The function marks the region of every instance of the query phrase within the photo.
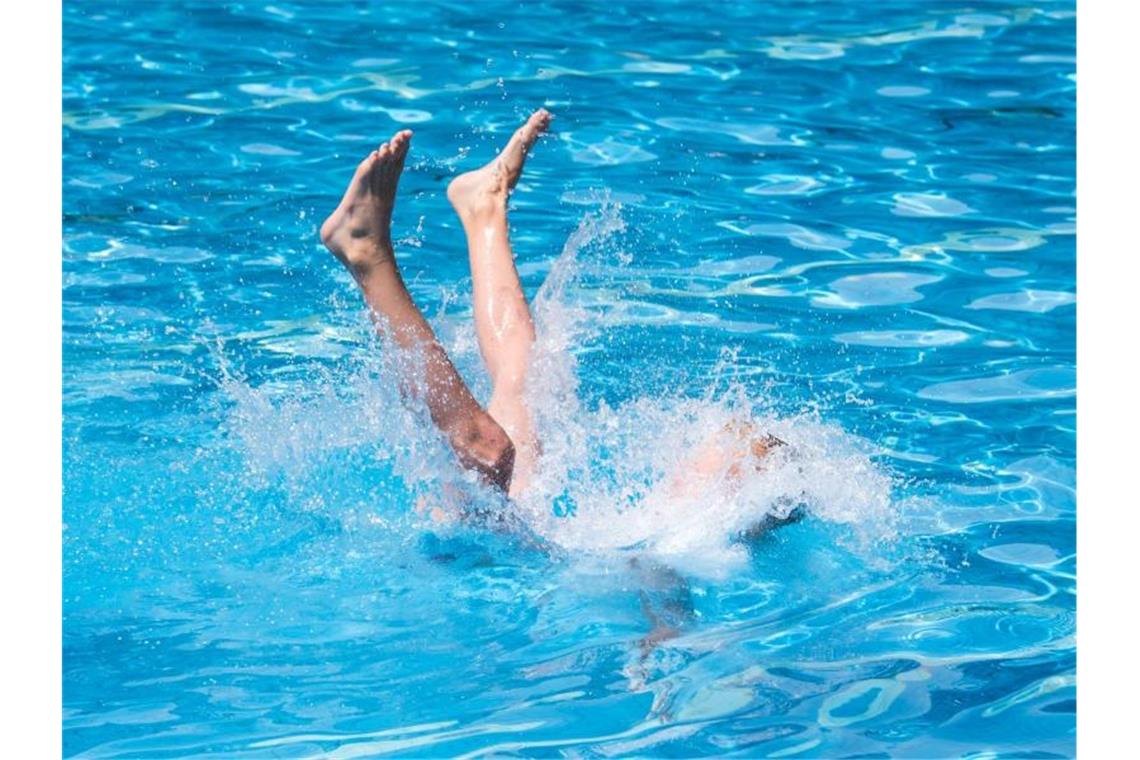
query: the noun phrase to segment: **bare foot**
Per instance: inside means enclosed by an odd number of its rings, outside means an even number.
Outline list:
[[[338,206],[321,226],[320,237],[325,246],[355,275],[361,274],[377,261],[392,256],[390,233],[390,222],[398,180],[408,151],[412,131],[403,129],[381,145],[360,163]]]
[[[507,145],[495,159],[480,169],[460,175],[449,184],[447,191],[448,199],[465,222],[484,213],[493,212],[505,213],[507,197],[519,180],[528,152],[538,138],[548,127],[553,117],[546,109],[539,109],[532,114],[524,125],[516,131]]]

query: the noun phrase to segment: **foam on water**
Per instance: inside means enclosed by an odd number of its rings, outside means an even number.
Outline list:
[[[460,489],[482,508],[509,510],[549,546],[571,558],[620,564],[631,558],[644,558],[693,576],[720,579],[743,567],[749,554],[743,536],[767,520],[787,520],[795,511],[849,527],[853,546],[867,547],[895,533],[890,476],[875,463],[870,445],[809,413],[781,414],[772,398],[751,398],[733,378],[734,353],[726,350],[701,396],[636,394],[613,408],[603,401],[589,407],[580,401],[576,351],[598,340],[605,325],[578,296],[583,253],[604,260],[611,256],[625,227],[619,205],[606,200],[597,211],[587,213],[566,242],[533,302],[537,338],[527,392],[543,452],[531,485],[515,503],[504,505],[459,468],[423,408],[400,390],[417,370],[390,342],[380,339],[376,350],[362,350],[347,375],[308,379],[299,384],[252,389],[223,364],[223,388],[234,403],[229,430],[244,452],[254,483],[274,472],[297,484],[311,483],[304,473],[327,465],[336,451],[366,447],[404,481],[407,491],[387,504],[407,516],[415,506],[442,504],[453,510],[457,505],[446,495]],[[789,444],[772,450],[761,468],[739,468],[735,454],[741,445],[724,431],[745,421]],[[474,351],[471,324],[441,327],[461,367]],[[449,528],[418,517],[401,524],[408,530],[427,528],[445,533]],[[695,474],[693,461],[714,446],[716,463]],[[295,494],[301,502],[312,503],[311,495]],[[322,509],[344,512],[337,505],[323,504]]]

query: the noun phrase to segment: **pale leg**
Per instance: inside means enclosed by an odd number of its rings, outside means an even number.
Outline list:
[[[492,381],[492,395],[487,411],[505,430],[515,445],[516,459],[510,494],[515,497],[525,490],[533,474],[539,448],[525,394],[525,386],[535,335],[534,323],[520,283],[509,238],[507,215],[507,196],[519,179],[528,150],[550,123],[551,115],[540,109],[517,131],[497,158],[481,169],[461,175],[448,187],[448,196],[460,217],[466,235],[473,282],[474,317],[480,351]]]

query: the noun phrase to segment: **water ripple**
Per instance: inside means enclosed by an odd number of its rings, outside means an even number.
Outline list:
[[[1004,401],[1031,401],[1071,397],[1076,393],[1076,374],[1072,367],[1052,367],[1037,369],[1020,370],[988,377],[951,381],[926,386],[917,393],[921,398],[963,404],[990,403]]]

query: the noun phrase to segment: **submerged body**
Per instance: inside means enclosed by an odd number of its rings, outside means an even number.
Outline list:
[[[389,228],[397,184],[410,146],[411,130],[400,131],[360,163],[341,201],[321,227],[321,240],[354,276],[381,329],[414,358],[408,365],[417,369],[400,378],[406,390],[425,401],[433,421],[447,439],[460,464],[514,499],[525,496],[541,464],[542,453],[526,391],[536,335],[534,321],[521,287],[510,242],[506,199],[517,183],[531,147],[547,129],[553,117],[544,108],[532,113],[496,158],[478,170],[462,174],[451,182],[446,193],[465,231],[473,285],[474,319],[481,357],[492,382],[492,395],[485,408],[476,401],[407,291],[395,259]],[[763,467],[772,450],[785,442],[758,432],[750,420],[733,420],[685,454],[678,469],[655,489],[658,497],[688,499],[707,493],[714,482],[734,488],[748,471]],[[434,516],[441,519],[448,515],[433,506]]]

